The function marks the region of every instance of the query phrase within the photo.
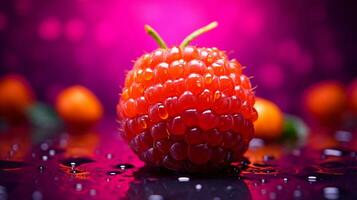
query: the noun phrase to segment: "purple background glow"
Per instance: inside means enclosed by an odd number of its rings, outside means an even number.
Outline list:
[[[197,28],[215,20],[219,22],[219,27],[194,41],[194,45],[211,47],[215,46],[228,52],[231,58],[238,58],[242,64],[247,66],[246,73],[250,76],[254,76],[253,85],[258,85],[257,95],[274,100],[286,111],[295,112],[299,110],[296,105],[302,90],[310,84],[323,79],[336,79],[348,84],[356,75],[356,57],[353,52],[355,48],[354,30],[357,26],[353,26],[356,6],[352,3],[316,0],[311,1],[303,0],[286,1],[282,0],[265,1],[255,0],[233,0],[221,2],[217,0],[199,1],[132,1],[110,0],[105,1],[85,0],[2,0],[0,4],[0,74],[12,72],[23,74],[32,84],[40,100],[51,102],[60,89],[73,84],[82,84],[93,90],[105,105],[107,114],[114,114],[119,92],[126,71],[132,67],[132,61],[145,52],[149,52],[157,48],[156,44],[143,30],[144,24],[149,24],[156,28],[169,45],[179,44],[185,36]]]

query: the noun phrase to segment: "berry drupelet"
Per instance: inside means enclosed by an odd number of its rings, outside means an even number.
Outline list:
[[[166,44],[156,32],[149,26],[145,26],[146,31],[158,42],[160,48],[150,53],[145,54],[136,60],[133,69],[127,73],[124,87],[117,108],[118,117],[123,129],[122,136],[130,145],[133,150],[146,164],[154,166],[162,166],[170,170],[192,172],[206,172],[221,169],[233,162],[239,161],[247,149],[254,132],[253,122],[257,119],[257,113],[253,106],[255,101],[254,93],[249,78],[241,72],[243,68],[237,60],[228,58],[225,52],[215,48],[187,46],[195,37],[216,27],[218,23],[214,22],[190,34],[178,47],[167,48]]]

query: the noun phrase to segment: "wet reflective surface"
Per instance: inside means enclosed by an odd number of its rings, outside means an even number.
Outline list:
[[[253,142],[249,151],[246,155],[247,159],[239,163],[235,163],[230,168],[216,174],[204,175],[180,174],[156,168],[148,168],[134,155],[128,147],[119,137],[115,123],[107,122],[96,130],[83,133],[72,133],[60,132],[38,143],[34,143],[35,139],[32,130],[25,127],[13,129],[0,134],[0,199],[147,199],[153,200],[170,199],[307,199],[357,199],[357,152],[356,139],[353,133],[344,131],[337,131],[321,134],[312,134],[306,145],[302,146],[275,144],[266,144],[258,139]]]

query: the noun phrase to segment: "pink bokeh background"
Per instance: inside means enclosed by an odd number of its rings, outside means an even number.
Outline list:
[[[179,44],[183,38],[194,30],[213,21],[219,21],[218,28],[198,38],[193,45],[219,48],[226,51],[231,58],[237,58],[242,64],[247,66],[245,73],[249,76],[254,76],[253,85],[257,85],[257,95],[276,101],[284,111],[298,112],[298,100],[302,92],[309,84],[325,79],[336,79],[347,83],[356,76],[355,59],[351,53],[354,40],[350,32],[351,23],[353,23],[353,8],[341,2],[316,0],[312,1],[300,0],[285,1],[281,0],[266,1],[260,0],[229,0],[224,2],[216,0],[196,1],[146,1],[142,0],[134,1],[112,0],[103,1],[87,0],[56,0],[52,1],[40,0],[5,0],[0,2],[0,74],[19,73],[28,78],[40,99],[51,103],[59,90],[73,84],[82,84],[93,90],[104,103],[107,115],[113,115],[126,71],[132,67],[133,61],[144,52],[149,52],[157,48],[157,44],[146,34],[143,28],[144,24],[150,24],[158,31],[170,46]]]

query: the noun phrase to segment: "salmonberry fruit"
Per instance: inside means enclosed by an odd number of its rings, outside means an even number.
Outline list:
[[[205,172],[220,169],[241,159],[246,150],[254,132],[253,122],[257,119],[257,113],[253,106],[255,101],[254,93],[249,78],[242,73],[242,66],[237,60],[228,58],[225,52],[215,48],[205,48],[189,46],[190,41],[199,35],[216,27],[218,23],[214,22],[190,34],[178,47],[167,48],[166,44],[156,32],[149,26],[145,26],[147,32],[157,41],[161,48],[143,55],[135,61],[134,68],[127,73],[124,87],[117,108],[118,117],[123,129],[122,136],[128,142],[135,153],[148,165],[161,166],[175,171],[198,172]]]

